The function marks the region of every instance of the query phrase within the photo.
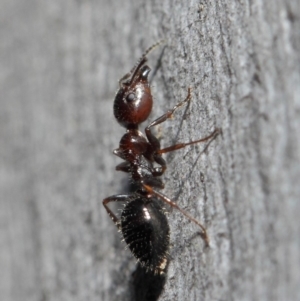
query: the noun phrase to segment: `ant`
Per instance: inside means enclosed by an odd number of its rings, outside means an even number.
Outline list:
[[[155,126],[160,124],[171,118],[176,110],[191,100],[191,89],[189,88],[186,98],[160,117],[149,124],[145,129],[146,137],[138,129],[139,125],[147,119],[151,112],[153,103],[148,77],[151,69],[146,65],[148,53],[158,46],[162,42],[158,42],[145,52],[131,71],[121,78],[119,82],[119,88],[114,101],[114,116],[121,126],[126,127],[126,132],[120,141],[119,148],[112,152],[125,161],[116,166],[116,170],[129,173],[132,181],[137,186],[137,190],[131,194],[114,195],[104,199],[103,204],[108,214],[122,234],[125,241],[131,251],[142,266],[158,274],[163,274],[168,264],[169,227],[165,212],[160,203],[162,201],[177,209],[189,219],[200,227],[202,231],[202,237],[208,246],[208,237],[204,226],[192,217],[166,196],[156,190],[164,189],[164,184],[160,178],[166,170],[166,161],[162,158],[162,154],[174,151],[190,145],[211,140],[219,134],[220,130],[216,129],[207,137],[194,141],[176,144],[162,149],[159,141],[150,130]],[[106,205],[111,202],[121,202],[126,203],[119,219]]]

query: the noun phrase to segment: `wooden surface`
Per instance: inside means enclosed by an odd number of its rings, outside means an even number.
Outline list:
[[[151,1],[36,1],[2,0],[0,4],[0,89],[1,93],[0,104],[0,216],[0,297],[5,301],[110,300],[155,300],[160,293],[160,300],[219,301],[263,300],[282,301],[300,300],[300,225],[299,221],[300,199],[300,9],[298,0],[204,1],[155,0]],[[206,226],[210,239],[210,248],[205,248],[197,227],[174,210],[170,210],[169,219],[171,230],[170,265],[166,279],[153,278],[136,268],[135,261],[124,245],[101,204],[103,197],[126,191],[127,177],[113,170],[119,160],[112,155],[124,130],[113,120],[112,105],[119,78],[129,71],[144,50],[162,37],[166,39],[166,44],[151,54],[149,63],[152,68],[158,67],[152,82],[155,101],[151,119],[157,117],[183,99],[189,86],[193,87],[193,100],[187,109],[182,109],[175,117],[158,128],[163,145],[167,146],[178,141],[187,141],[208,135],[215,127],[221,127],[224,132],[205,149],[205,145],[196,145],[166,156],[168,169],[164,177],[166,185],[164,192]]]

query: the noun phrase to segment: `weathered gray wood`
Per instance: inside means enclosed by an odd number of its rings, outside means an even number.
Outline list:
[[[163,145],[169,145],[176,141],[186,141],[204,136],[219,126],[224,132],[203,152],[205,145],[197,145],[166,156],[169,166],[164,178],[166,185],[164,192],[194,216],[204,223],[210,236],[210,248],[206,248],[197,233],[199,229],[174,210],[170,210],[171,242],[169,271],[160,300],[300,300],[300,219],[300,138],[300,9],[298,0],[210,1],[84,1],[29,1],[3,0],[0,4],[1,23],[0,30],[0,92],[1,182],[0,217],[0,292],[1,300],[13,301],[58,300],[134,300],[134,289],[142,301],[149,279],[137,272],[135,281],[131,276],[136,268],[134,259],[121,242],[114,226],[102,207],[101,201],[105,197],[125,190],[127,177],[113,170],[118,161],[111,153],[124,131],[112,118],[112,104],[118,79],[131,68],[144,49],[161,38],[166,38],[166,45],[159,68],[153,80],[154,108],[152,118],[157,117],[185,97],[188,85],[193,88],[193,100],[188,109],[183,109],[171,120],[160,127]],[[162,47],[151,54],[149,64],[154,68],[161,53]]]

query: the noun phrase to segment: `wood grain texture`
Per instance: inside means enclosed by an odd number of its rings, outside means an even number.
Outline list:
[[[6,301],[102,300],[156,300],[156,291],[162,290],[159,300],[219,301],[244,300],[300,300],[300,225],[299,221],[300,203],[300,9],[298,0],[206,1],[155,0],[151,1],[71,1],[3,0],[0,4],[0,89],[1,93],[0,128],[0,194],[0,267],[0,297]],[[156,118],[184,98],[188,87],[193,87],[193,99],[189,107],[182,110],[158,129],[163,145],[167,146],[178,141],[188,141],[207,135],[216,127],[221,127],[224,132],[205,149],[205,145],[196,145],[166,156],[168,169],[164,177],[166,184],[164,192],[206,226],[210,239],[210,248],[205,248],[196,227],[174,210],[170,210],[169,219],[171,230],[171,261],[166,279],[153,279],[136,268],[135,261],[124,245],[101,204],[103,197],[126,191],[127,177],[113,170],[118,161],[110,152],[117,147],[123,130],[113,119],[112,105],[118,79],[128,71],[146,48],[161,38],[166,38],[166,44],[151,54],[149,62],[153,69],[160,63],[152,82],[155,101],[151,119]]]

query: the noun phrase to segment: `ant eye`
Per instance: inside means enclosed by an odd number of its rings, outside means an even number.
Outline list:
[[[126,98],[126,99],[128,102],[132,102],[136,99],[136,95],[133,93],[129,93]]]

